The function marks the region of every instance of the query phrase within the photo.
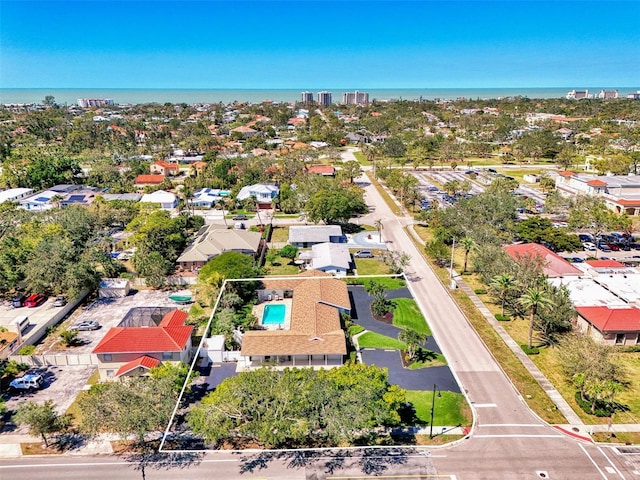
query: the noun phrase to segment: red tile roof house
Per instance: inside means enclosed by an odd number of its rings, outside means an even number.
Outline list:
[[[328,165],[312,165],[307,168],[308,174],[316,174],[324,176],[335,176],[335,167]]]
[[[136,187],[152,186],[156,186],[161,184],[165,180],[165,176],[160,174],[144,174],[136,176],[135,183]]]
[[[157,326],[152,320],[139,322],[147,326],[120,326],[111,328],[97,345],[93,351],[98,360],[98,368],[101,381],[112,381],[127,377],[148,375],[150,369],[159,365],[164,362],[189,362],[192,350],[192,336],[193,326],[184,325],[188,313],[179,310],[172,310],[165,314]]]
[[[519,263],[530,261],[536,257],[540,257],[544,261],[543,272],[547,277],[551,278],[567,276],[583,276],[583,272],[547,248],[536,243],[530,243],[526,244],[517,244],[504,246],[503,249],[513,260]]]
[[[598,342],[618,346],[640,345],[640,308],[612,308],[601,306],[592,306],[590,307],[575,307],[578,315],[576,325],[579,330],[588,335]]]
[[[179,167],[177,164],[173,163],[166,162],[161,160],[153,163],[150,166],[150,174],[159,174],[165,176],[178,175],[179,171]]]

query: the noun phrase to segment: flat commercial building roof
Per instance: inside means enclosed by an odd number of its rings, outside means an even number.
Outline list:
[[[592,278],[584,277],[567,277],[559,278],[551,278],[547,281],[551,284],[558,287],[562,285],[568,289],[572,303],[576,306],[622,306],[627,305],[624,299],[616,295],[601,285],[595,282]]]

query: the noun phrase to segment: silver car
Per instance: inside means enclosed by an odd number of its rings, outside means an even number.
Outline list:
[[[75,324],[70,327],[69,326],[69,330],[74,331],[90,331],[99,329],[101,326],[97,321],[93,320],[89,320],[87,321],[83,321]]]

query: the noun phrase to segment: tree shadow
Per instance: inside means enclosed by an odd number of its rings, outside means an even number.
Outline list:
[[[143,443],[137,443],[130,449],[120,454],[126,461],[132,464],[133,469],[140,472],[142,480],[146,480],[146,474],[149,469],[156,470],[185,469],[199,465],[204,455],[199,452],[160,452],[157,450],[158,442],[145,442]]]
[[[383,473],[393,466],[403,465],[407,464],[408,459],[407,455],[413,451],[405,448],[363,448],[359,450],[343,449],[327,451],[323,450],[275,452],[260,452],[250,456],[243,457],[240,463],[240,474],[253,473],[267,468],[272,461],[278,460],[283,462],[288,469],[296,469],[309,468],[313,470],[320,471],[324,474],[333,474],[337,471],[344,468],[356,468],[366,475],[378,475]],[[309,478],[314,478],[312,474]]]
[[[436,352],[420,347],[416,350],[414,359],[418,362],[426,362],[436,360],[438,357]]]

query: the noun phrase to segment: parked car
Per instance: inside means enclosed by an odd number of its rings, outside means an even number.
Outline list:
[[[22,294],[18,294],[12,299],[11,304],[12,307],[17,308],[23,307],[25,302],[26,296]]]
[[[584,263],[584,259],[583,259],[579,257],[573,257],[572,259],[573,263]]]
[[[495,169],[491,168],[487,168],[487,172],[497,174],[497,171]]]
[[[54,307],[62,307],[66,305],[67,303],[66,299],[62,296],[58,296],[55,300],[53,304]]]
[[[237,221],[243,220],[247,220],[249,218],[245,215],[237,215],[233,217],[232,216],[232,220]]]
[[[591,242],[593,241],[593,237],[591,235],[585,234],[578,234],[580,241],[585,242]]]
[[[594,243],[590,242],[584,242],[583,245],[584,250],[590,251],[594,251],[596,250],[596,246]]]
[[[10,382],[10,388],[17,390],[27,391],[36,390],[41,388],[43,384],[43,379],[41,375],[37,374],[27,374],[21,377],[16,378]]]
[[[354,255],[355,258],[373,258],[373,254],[372,254],[371,250],[358,250]]]
[[[612,251],[619,251],[620,249],[617,244],[612,243],[608,243],[607,245],[611,250]]]
[[[604,252],[610,252],[612,251],[607,244],[598,244],[598,249],[599,249]]]
[[[47,297],[41,294],[32,294],[24,301],[24,305],[29,308],[33,308],[39,306],[46,301]]]
[[[69,327],[69,330],[74,331],[91,331],[96,330],[101,328],[101,325],[97,321],[93,320],[86,320],[88,321],[83,321],[75,324]]]

